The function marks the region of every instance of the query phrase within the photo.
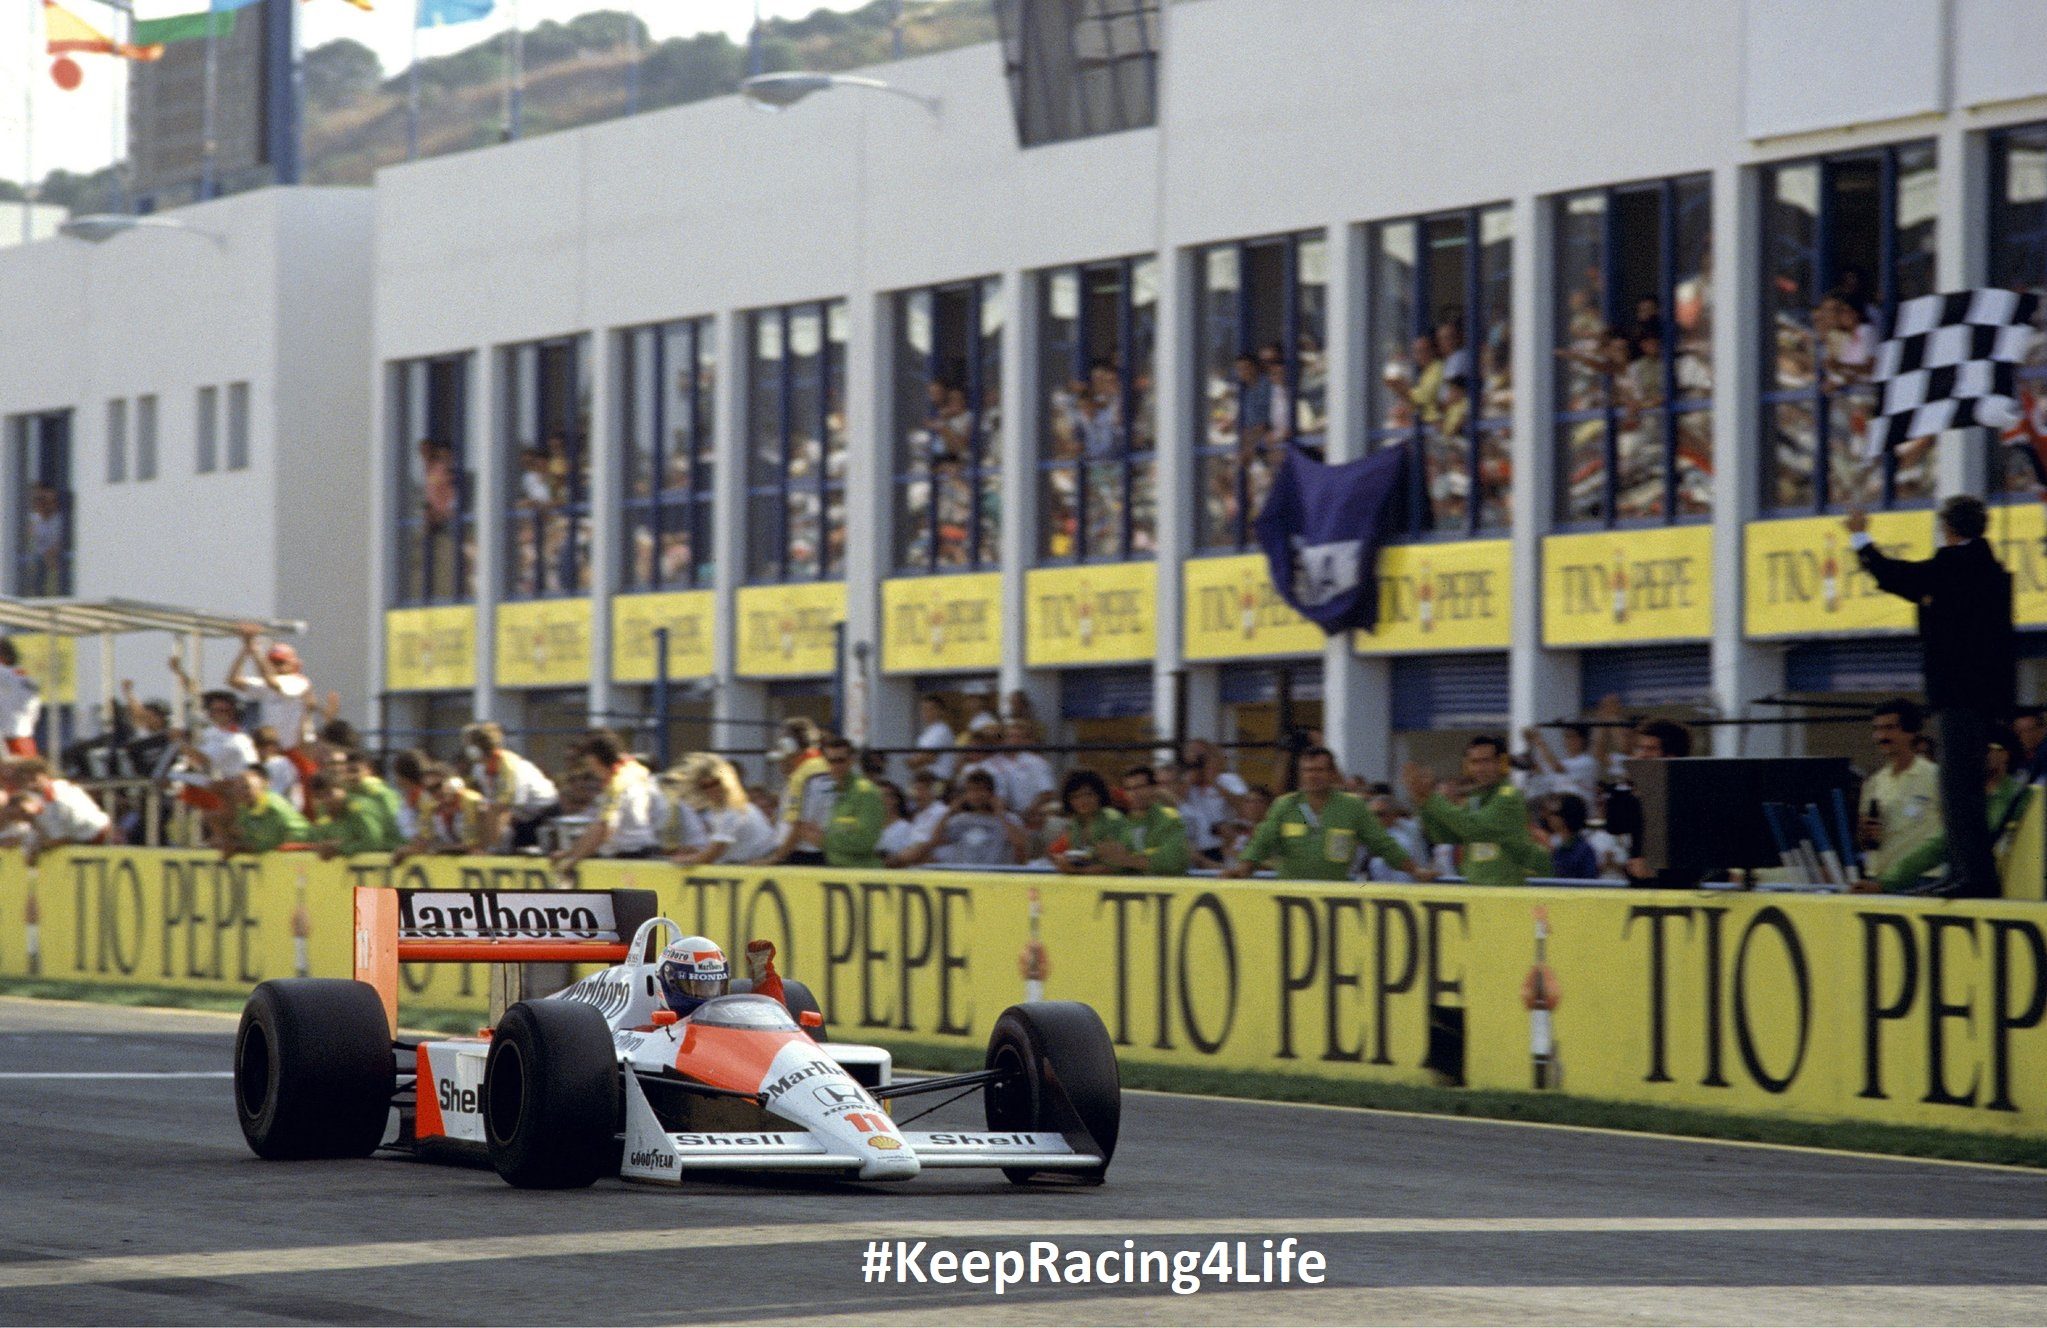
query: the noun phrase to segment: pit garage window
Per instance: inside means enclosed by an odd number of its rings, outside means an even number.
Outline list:
[[[712,533],[714,403],[717,367],[716,331],[710,318],[699,318],[622,332],[620,431],[624,442],[622,584],[625,589],[639,591],[683,589],[709,584],[714,572]]]
[[[1370,249],[1372,299],[1369,368],[1373,377],[1370,440],[1373,449],[1400,446],[1412,451],[1414,533],[1462,535],[1507,528],[1512,518],[1511,421],[1514,390],[1511,363],[1512,224],[1510,210],[1503,204],[1380,223],[1371,228]]]
[[[995,8],[1020,145],[1026,148],[1151,125],[1156,122],[1159,0],[997,0]]]
[[[1003,318],[999,278],[986,279],[897,293],[894,304],[895,535],[897,567],[906,571],[962,571],[997,566],[1002,512],[999,460]]]
[[[13,484],[15,559],[12,592],[23,597],[59,597],[73,593],[72,491],[70,487],[72,411],[65,410],[13,416],[9,422],[9,446],[14,458]]]
[[[2030,356],[2018,374],[2024,420],[2015,428],[1987,435],[1993,456],[1990,470],[1993,492],[2030,499],[2035,485],[2032,470],[2009,446],[2047,433],[2047,123],[1996,132],[1990,138],[1989,285],[2042,295]]]
[[[1147,256],[1057,269],[1042,274],[1039,285],[1039,438],[1040,528],[1037,557],[1045,563],[1121,560],[1153,554],[1156,534],[1156,405],[1153,376],[1159,265]]]
[[[506,540],[506,598],[523,599],[580,594],[589,591],[591,525],[589,431],[590,405],[587,337],[573,336],[511,346],[501,351],[500,374],[504,427],[502,455]]]
[[[1927,450],[1892,452],[1873,465],[1860,458],[1880,395],[1872,380],[1876,351],[1900,302],[1936,290],[1936,155],[1933,143],[1920,142],[1774,165],[1762,171],[1762,281],[1758,350],[1761,355],[1763,503],[1778,512],[1820,511],[1858,502],[1876,507],[1930,502],[1933,478]]]
[[[1702,175],[1580,192],[1555,200],[1554,285],[1557,521],[1580,526],[1710,517],[1712,484],[1711,209],[1710,177]]]
[[[748,578],[758,583],[829,579],[842,574],[846,544],[845,490],[848,440],[845,401],[848,318],[846,302],[837,299],[762,310],[748,314],[747,446],[748,456]]]
[[[468,355],[407,360],[391,365],[391,442],[395,487],[395,602],[406,606],[473,600],[476,545],[473,477],[468,460]]]
[[[1325,441],[1327,395],[1326,328],[1327,304],[1327,243],[1320,231],[1211,245],[1197,252],[1196,312],[1201,359],[1194,406],[1199,420],[1197,542],[1202,550],[1246,550],[1254,545],[1252,525],[1290,441],[1319,453]]]

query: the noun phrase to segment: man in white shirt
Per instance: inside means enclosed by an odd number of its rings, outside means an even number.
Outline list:
[[[4,819],[27,827],[29,832],[23,848],[25,862],[32,867],[42,853],[49,848],[65,844],[103,844],[111,841],[111,818],[80,786],[55,777],[48,763],[38,758],[17,758],[9,761],[1,773],[8,795]]]
[[[8,753],[18,757],[34,757],[38,755],[35,739],[35,732],[42,706],[38,684],[20,667],[17,649],[11,640],[0,637],[0,736]]]
[[[313,731],[313,686],[293,646],[275,642],[265,652],[257,649],[259,630],[253,623],[238,627],[242,645],[229,667],[226,686],[244,700],[258,706],[257,726],[274,728],[286,755],[299,767],[302,778],[318,767],[305,750]]]
[[[904,759],[912,772],[932,771],[939,779],[949,781],[953,776],[957,761],[958,737],[953,728],[943,699],[933,694],[920,698],[919,707],[921,728],[915,743],[918,751]]]
[[[1034,749],[1037,742],[1035,726],[1030,720],[1014,719],[1005,724],[1003,739],[1008,750],[990,759],[987,764],[994,766],[1005,803],[1012,812],[1021,815],[1044,793],[1054,791],[1058,786],[1057,776],[1048,760]]]
[[[1597,806],[1598,760],[1591,750],[1590,728],[1582,724],[1567,724],[1562,727],[1561,741],[1564,750],[1560,757],[1539,727],[1529,725],[1523,732],[1532,769],[1526,792],[1532,804],[1551,794],[1572,793],[1583,799],[1588,807]]]
[[[658,855],[660,829],[665,817],[665,802],[646,766],[625,750],[617,735],[599,729],[587,735],[579,746],[579,757],[605,785],[593,809],[593,821],[573,846],[553,856],[556,870],[567,873],[588,857],[641,858]]]
[[[1195,738],[1184,744],[1181,761],[1187,777],[1179,808],[1190,827],[1190,845],[1198,855],[1215,856],[1221,853],[1221,827],[1234,820],[1245,819],[1238,815],[1237,801],[1248,793],[1248,787],[1239,775],[1227,768],[1220,752],[1212,743]],[[1196,826],[1201,827],[1199,835],[1194,834]]]
[[[502,727],[489,721],[467,725],[462,734],[463,749],[469,760],[470,783],[485,799],[488,822],[484,839],[498,853],[537,846],[540,825],[560,806],[556,786],[536,765],[505,746]]]

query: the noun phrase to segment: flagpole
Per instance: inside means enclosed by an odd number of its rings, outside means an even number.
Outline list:
[[[32,4],[27,7],[27,39],[24,50],[25,60],[23,134],[23,172],[21,184],[21,214],[20,241],[26,246],[32,239],[32,206],[35,193],[33,178],[34,155],[33,150],[34,119],[33,115],[36,57],[36,16],[41,6]]]
[[[517,0],[508,0],[510,23],[507,36],[508,50],[504,137],[508,142],[520,138],[523,105],[523,35],[520,26]]]
[[[419,47],[418,36],[421,16],[420,7],[422,0],[414,0],[414,17],[411,34],[411,61],[408,74],[407,132],[407,161],[416,160],[419,154],[420,104]]]
[[[637,114],[639,101],[641,64],[643,52],[638,26],[638,0],[629,0],[626,15],[626,34],[631,53],[627,69],[627,85],[625,114],[629,116]]]
[[[759,76],[762,72],[761,29],[760,0],[754,0],[753,9],[753,22],[749,37],[749,76]]]
[[[216,188],[218,71],[218,10],[208,7],[204,76],[203,126],[202,130],[203,146],[202,167],[199,196],[202,202],[214,197]]]

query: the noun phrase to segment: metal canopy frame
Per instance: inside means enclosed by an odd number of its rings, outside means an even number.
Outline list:
[[[73,638],[96,636],[100,638],[100,696],[103,704],[111,703],[114,696],[114,637],[159,630],[185,641],[196,664],[203,639],[237,637],[242,624],[255,623],[267,636],[298,635],[306,631],[305,621],[218,613],[115,597],[96,601],[72,599],[24,599],[0,595],[0,629]],[[55,756],[54,707],[43,707],[41,749]]]

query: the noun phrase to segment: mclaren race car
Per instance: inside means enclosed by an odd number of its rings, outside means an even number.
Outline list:
[[[1117,1145],[1121,1086],[1115,1049],[1096,1011],[1074,1001],[1015,1004],[995,1021],[982,1070],[898,1081],[886,1049],[826,1040],[822,1013],[804,984],[784,978],[782,1001],[751,992],[744,981],[679,1018],[660,997],[653,957],[683,934],[646,891],[432,892],[363,887],[356,892],[356,978],[264,981],[250,996],[236,1036],[234,1083],[239,1122],[250,1147],[263,1159],[359,1158],[387,1148],[442,1159],[486,1157],[505,1181],[523,1188],[582,1188],[605,1176],[678,1185],[693,1170],[797,1170],[865,1181],[901,1181],[939,1167],[997,1167],[1016,1184],[1050,1178],[1100,1184]],[[546,997],[518,1001],[477,1038],[402,1038],[396,1033],[399,962],[574,963],[596,960],[611,965]],[[980,1092],[986,1130],[905,1130],[898,1109]]]

